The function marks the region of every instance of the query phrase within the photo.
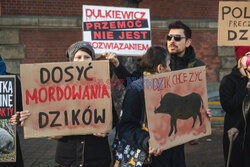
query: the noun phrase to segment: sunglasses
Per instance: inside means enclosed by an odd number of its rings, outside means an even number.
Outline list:
[[[174,36],[174,40],[177,41],[181,41],[182,38],[186,38],[181,36],[181,35],[178,34],[174,35],[170,34],[168,35],[167,36],[167,41],[171,41],[171,40]]]

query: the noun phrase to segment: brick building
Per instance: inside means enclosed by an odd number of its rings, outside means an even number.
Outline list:
[[[218,82],[223,75],[229,71],[235,63],[233,47],[217,47],[217,28],[218,8],[219,0],[211,0],[207,1],[201,0],[160,0],[156,1],[148,0],[111,0],[107,1],[101,0],[15,0],[0,0],[1,5],[0,9],[1,13],[0,20],[0,53],[7,63],[7,70],[10,72],[19,73],[19,67],[20,63],[34,63],[47,62],[66,61],[65,52],[68,46],[74,42],[82,39],[81,25],[82,7],[83,4],[90,5],[115,6],[122,6],[124,2],[135,1],[139,2],[139,8],[150,8],[152,35],[152,44],[165,46],[165,38],[167,31],[167,24],[175,20],[181,20],[185,23],[190,26],[193,31],[193,46],[198,57],[207,64],[207,79],[209,83]]]

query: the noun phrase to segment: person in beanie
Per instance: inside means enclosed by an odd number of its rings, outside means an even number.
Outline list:
[[[111,158],[107,134],[96,133],[92,135],[65,136],[58,140],[55,160],[58,167],[77,167],[81,166],[88,167],[109,167],[111,162]],[[68,49],[66,55],[69,61],[80,61],[95,60],[95,52],[90,44],[84,41],[80,41],[71,45]]]
[[[249,88],[247,88],[247,84],[250,78],[250,73],[249,75],[250,67],[249,60],[247,60],[250,56],[250,46],[236,46],[235,50],[237,65],[233,67],[232,72],[228,75],[224,76],[220,84],[219,91],[221,104],[223,109],[226,113],[224,121],[223,146],[224,156],[225,162],[229,162],[230,167],[234,167],[238,166],[245,167],[250,166],[250,160],[249,162],[250,152],[250,129],[249,125],[243,125],[241,120],[247,115],[243,114],[249,111]],[[229,147],[230,141],[233,142],[232,147],[231,156],[230,160],[227,160],[229,152]],[[248,66],[246,65],[248,61]],[[240,133],[237,131],[240,130]]]
[[[94,50],[91,45],[87,42],[83,41],[79,41],[73,44],[67,49],[66,56],[69,62],[70,61],[76,61],[95,60],[95,54]]]
[[[57,140],[57,145],[55,159],[56,163],[56,167],[109,167],[111,162],[111,156],[110,151],[107,134],[101,133],[95,133],[92,135],[83,135],[65,136],[59,137],[61,136],[51,137]],[[69,61],[90,61],[95,60],[95,53],[91,45],[84,41],[80,41],[73,44],[67,49],[66,56]],[[27,110],[21,113],[20,120],[23,125],[24,120],[28,118],[27,113],[31,114]],[[118,120],[118,116],[116,114],[114,107],[112,108],[113,118],[113,127]]]

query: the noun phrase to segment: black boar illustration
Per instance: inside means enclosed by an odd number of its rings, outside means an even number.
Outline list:
[[[160,106],[153,112],[158,113],[165,113],[170,115],[171,117],[171,129],[168,136],[172,136],[171,135],[174,129],[176,134],[177,128],[176,123],[177,119],[180,119],[185,120],[191,117],[193,117],[193,122],[192,129],[194,126],[198,115],[199,116],[200,124],[201,127],[202,123],[200,108],[204,109],[203,102],[203,101],[200,95],[196,93],[192,93],[186,96],[181,96],[177,94],[171,93],[166,93],[162,98],[160,102]]]
[[[14,142],[13,138],[5,129],[1,128],[0,129],[0,152],[5,153],[11,153],[9,152],[13,151],[14,147]]]

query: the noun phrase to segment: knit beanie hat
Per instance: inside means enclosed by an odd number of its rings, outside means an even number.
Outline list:
[[[235,46],[236,61],[238,62],[238,60],[248,52],[250,52],[250,46]]]
[[[75,43],[70,46],[67,50],[66,57],[67,57],[69,61],[73,61],[75,55],[78,51],[82,49],[88,53],[92,58],[92,60],[95,60],[95,54],[94,50],[91,45],[87,42],[83,41],[79,41]]]

